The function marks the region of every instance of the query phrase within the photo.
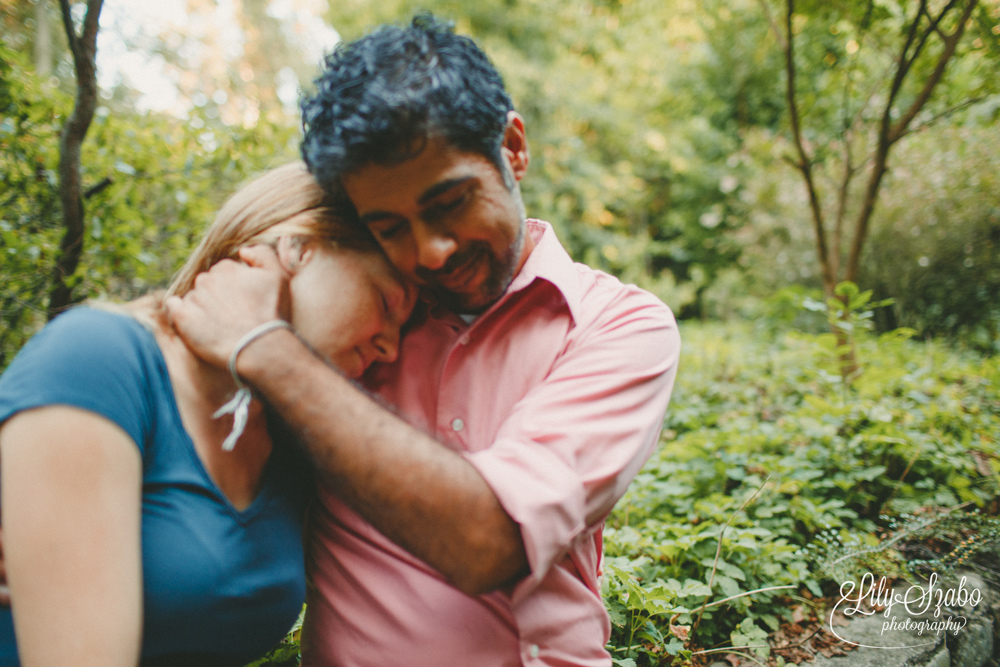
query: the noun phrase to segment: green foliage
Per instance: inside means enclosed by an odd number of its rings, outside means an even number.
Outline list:
[[[888,176],[889,188],[882,204],[882,224],[874,230],[861,281],[876,288],[876,293],[894,298],[894,308],[876,313],[876,324],[883,330],[905,325],[928,335],[945,335],[987,352],[1000,351],[1000,208],[996,194],[1000,189],[1000,149],[991,127],[997,108],[997,101],[974,108],[962,124],[933,133],[921,133],[900,149],[897,166]]]
[[[652,290],[683,315],[745,316],[754,326],[705,327],[686,323],[684,359],[661,447],[616,509],[607,527],[604,596],[612,617],[612,654],[617,665],[636,667],[690,659],[696,647],[753,645],[789,616],[789,595],[819,598],[836,580],[830,561],[905,574],[996,555],[999,474],[1000,370],[997,360],[910,339],[897,326],[961,337],[976,349],[996,352],[1000,324],[998,77],[1000,3],[984,0],[933,103],[893,154],[860,281],[874,291],[842,287],[843,301],[821,302],[807,204],[798,176],[785,164],[793,149],[784,136],[783,66],[763,6],[779,17],[779,3],[745,0],[485,1],[345,0],[331,4],[332,23],[349,39],[384,21],[403,21],[418,8],[432,9],[481,42],[502,71],[529,128],[533,163],[523,191],[529,214],[551,220],[575,257]],[[196,109],[188,121],[131,111],[127,99],[104,99],[83,149],[88,231],[74,296],[127,298],[166,283],[223,200],[248,176],[295,157],[295,128],[263,122],[252,128],[225,126],[210,108]],[[71,105],[66,53],[59,54],[55,82],[36,80],[27,61],[29,6],[3,6],[0,66],[0,369],[44,319],[45,301],[60,236],[56,170],[59,131]],[[872,85],[888,72],[906,3],[802,0],[792,21],[800,51],[798,85],[824,204],[829,210],[836,195],[847,122],[874,119]],[[831,317],[857,348],[863,372],[848,385],[838,371],[838,339],[827,331]],[[299,637],[295,630],[261,665],[295,664]],[[923,526],[932,509],[964,504],[984,509],[980,520],[956,511]],[[913,100],[930,64],[919,59],[900,101]],[[873,338],[866,328],[873,320],[893,333]],[[857,155],[872,146],[862,136]],[[809,297],[815,311],[799,307]]]
[[[0,318],[4,326],[0,327],[0,369],[4,368],[13,355],[41,323],[53,265],[58,250],[60,209],[56,171],[58,161],[57,146],[60,121],[70,110],[71,100],[55,91],[45,91],[29,72],[24,58],[0,43],[0,194]]]
[[[996,118],[995,103],[984,102],[956,117],[954,127],[930,127],[900,143],[872,224],[871,240],[864,257],[858,283],[873,288],[873,300],[893,298],[893,306],[876,310],[873,321],[880,332],[907,326],[923,336],[945,336],[986,352],[996,352],[1000,339],[1000,210],[996,204],[1000,181],[1000,135],[993,131]],[[741,196],[746,198],[751,221],[740,230],[741,260],[706,290],[706,313],[711,317],[760,319],[770,322],[780,294],[818,292],[820,286],[811,228],[805,217],[804,191],[794,172],[782,165],[789,148],[784,139],[755,129],[748,132],[739,156],[747,174]],[[823,319],[795,312],[794,307],[787,311],[798,327],[821,328]]]
[[[1000,326],[996,209],[996,127],[1000,84],[998,72],[1000,3],[983,0],[927,106],[893,150],[871,223],[870,237],[857,281],[875,288],[875,298],[893,297],[895,307],[878,312],[875,320],[882,331],[908,326],[926,335],[956,335],[983,350],[996,350]],[[838,251],[843,258],[864,196],[865,179],[901,40],[903,21],[915,13],[917,3],[895,2],[861,3],[837,0],[833,2],[797,2],[792,24],[796,47],[797,84],[806,146],[811,155],[820,206],[826,214],[828,243],[835,247],[838,219],[843,225]],[[739,34],[729,37],[742,60],[739,67],[720,56],[715,59],[731,71],[705,72],[716,82],[730,82],[753,72],[771,75],[755,81],[755,96],[745,95],[746,117],[757,119],[742,131],[738,159],[745,169],[741,195],[751,218],[738,232],[745,277],[710,285],[706,308],[710,314],[754,314],[763,300],[792,281],[809,288],[819,286],[813,226],[800,174],[786,164],[796,151],[787,136],[787,118],[772,123],[755,100],[772,100],[784,107],[782,66],[773,60],[777,38],[766,34],[765,6],[776,24],[783,21],[784,1],[718,1],[714,18],[720,32],[741,29],[771,49],[762,55],[742,45]],[[933,36],[913,66],[895,103],[894,120],[919,96],[941,49]],[[845,182],[845,160],[850,160],[852,180]],[[718,92],[729,96],[735,84],[725,83]],[[954,11],[942,27],[954,30]]]
[[[1000,489],[1000,448],[994,436],[1000,429],[1000,362],[953,351],[938,343],[918,343],[900,336],[858,337],[857,343],[867,366],[847,392],[815,353],[815,336],[789,332],[774,338],[758,336],[750,325],[709,326],[684,324],[685,350],[662,444],[613,513],[605,537],[606,552],[605,599],[613,619],[612,644],[616,657],[634,659],[638,665],[670,664],[669,645],[675,638],[688,649],[731,644],[733,633],[753,638],[751,623],[762,633],[773,631],[789,616],[789,595],[821,597],[828,586],[840,585],[824,567],[832,552],[877,548],[885,515],[900,515],[966,503],[995,511]],[[713,582],[708,604],[759,589],[789,585],[797,589],[758,592],[708,607],[689,641],[680,640],[702,603],[709,580]],[[823,536],[838,536],[831,553],[806,547]],[[732,516],[722,538],[721,558],[712,576],[719,534]],[[741,513],[736,510],[763,484],[763,490]],[[977,530],[966,518],[963,539]],[[852,293],[856,306],[862,307],[862,293]]]
[[[277,646],[260,659],[251,663],[245,667],[295,667],[300,664],[300,642],[302,625],[306,609],[303,605],[303,610],[287,635]]]
[[[857,535],[846,535],[834,530],[826,531],[807,547],[810,559],[824,576],[834,581],[858,580],[866,573],[891,579],[905,578],[910,581],[928,580],[933,572],[946,581],[958,581],[963,571],[979,567],[989,579],[996,579],[995,565],[1000,557],[1000,517],[983,515],[977,510],[970,513],[937,508],[923,508],[920,513],[881,517],[886,529],[877,541],[860,539]]]
[[[253,128],[229,127],[212,118],[197,116],[186,122],[162,116],[110,111],[100,106],[83,147],[82,163],[86,228],[81,264],[72,280],[75,301],[96,297],[128,299],[165,284],[187,256],[220,205],[244,181],[264,169],[295,158],[298,132],[292,127],[261,124]],[[50,85],[36,80],[23,56],[0,45],[0,255],[0,319],[0,370],[19,348],[44,322],[48,295],[62,231],[57,172],[59,134],[73,101]]]
[[[840,282],[835,288],[834,295],[823,303],[807,297],[803,302],[803,306],[808,310],[825,313],[830,327],[848,336],[852,336],[858,331],[871,329],[874,309],[893,304],[891,298],[876,302],[871,302],[872,290],[861,291],[855,283],[848,281]]]
[[[769,654],[770,650],[767,644],[767,633],[757,626],[751,618],[745,618],[730,635],[730,640],[734,648],[751,648],[753,653],[757,654],[760,658],[766,658]]]
[[[872,328],[874,309],[892,305],[892,298],[872,303],[872,290],[860,291],[856,284],[847,280],[838,284],[834,289],[834,295],[823,302],[807,296],[802,303],[804,308],[813,312],[825,314],[828,325],[832,333],[815,337],[820,345],[825,348],[830,359],[835,360],[841,381],[846,385],[851,383],[862,370],[857,364],[856,342],[859,334]],[[897,330],[893,333],[898,337],[911,337],[915,332],[911,330]]]

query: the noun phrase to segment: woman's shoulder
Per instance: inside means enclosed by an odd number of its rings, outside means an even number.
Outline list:
[[[48,405],[68,405],[95,412],[117,423],[139,443],[143,442],[156,410],[156,396],[166,374],[166,367],[153,334],[127,312],[112,312],[102,308],[76,307],[58,316],[28,342],[0,378],[0,422],[20,411]]]
[[[124,306],[88,306],[75,307],[56,317],[28,342],[15,360],[24,356],[33,357],[36,362],[76,365],[101,365],[106,368],[115,366],[117,362],[132,360],[137,356],[145,356],[157,351],[158,347],[150,326],[131,314]]]
[[[139,316],[141,312],[131,304],[122,304],[110,302],[90,302],[70,309],[53,319],[42,331],[50,330],[60,333],[70,331],[76,334],[96,333],[101,336],[108,336],[130,338],[134,337],[147,338],[153,335],[152,323]]]

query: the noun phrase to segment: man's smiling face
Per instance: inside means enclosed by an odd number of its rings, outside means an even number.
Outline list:
[[[398,164],[383,165],[371,163],[343,176],[342,183],[362,222],[368,226],[390,260],[406,278],[433,291],[444,305],[459,313],[480,313],[500,298],[530,253],[530,238],[526,237],[523,207],[517,183],[527,169],[528,157],[522,120],[512,112],[503,143],[502,159],[509,176],[510,188],[496,165],[483,155],[457,150],[440,137],[430,138],[418,156]]]

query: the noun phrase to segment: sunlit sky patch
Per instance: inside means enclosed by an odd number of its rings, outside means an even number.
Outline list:
[[[192,16],[187,12],[187,0],[105,0],[101,16],[101,29],[98,36],[97,63],[99,87],[108,92],[121,82],[140,93],[137,104],[140,110],[172,113],[182,117],[186,115],[192,104],[180,95],[175,78],[162,57],[150,49],[156,37],[174,32],[189,34],[211,34],[227,59],[238,59],[243,51],[243,35],[237,20],[234,0],[218,0],[214,5],[214,12]],[[326,8],[326,0],[272,0],[268,9],[269,14],[287,24],[308,62],[319,62],[322,54],[333,46],[339,38],[335,30],[326,24],[321,18]],[[282,71],[278,96],[294,109],[299,83],[291,70]]]

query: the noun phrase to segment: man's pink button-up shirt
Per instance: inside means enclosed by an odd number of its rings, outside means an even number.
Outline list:
[[[501,300],[470,324],[451,314],[431,314],[404,337],[398,363],[374,368],[366,383],[411,422],[467,458],[477,468],[521,530],[532,572],[512,590],[471,597],[448,585],[438,573],[385,538],[327,490],[321,489],[310,549],[312,583],[303,640],[304,666],[492,667],[526,665],[607,667],[612,663],[604,648],[611,629],[600,594],[603,521],[655,447],[676,373],[680,342],[674,317],[665,305],[648,293],[570,259],[548,224],[530,219],[528,229],[537,245]]]

